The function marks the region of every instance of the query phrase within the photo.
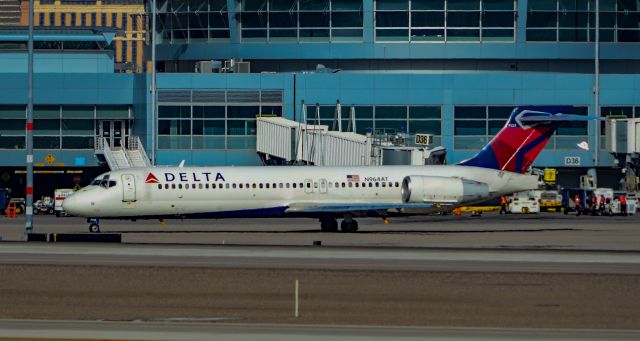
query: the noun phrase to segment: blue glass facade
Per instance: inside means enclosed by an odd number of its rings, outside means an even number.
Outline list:
[[[501,126],[511,107],[524,104],[575,104],[577,114],[599,115],[594,106],[594,1],[536,0],[221,0],[158,0],[157,56],[157,121],[152,125],[150,75],[113,74],[113,56],[109,52],[63,51],[39,52],[36,56],[36,106],[52,115],[36,125],[43,148],[36,151],[37,160],[52,152],[70,166],[81,156],[89,167],[96,165],[89,137],[99,124],[101,109],[125,108],[131,133],[143,138],[149,151],[155,134],[157,164],[176,164],[183,160],[192,165],[247,165],[260,163],[255,151],[255,117],[258,113],[300,119],[302,102],[320,106],[320,122],[331,126],[335,102],[340,100],[345,114],[353,105],[357,131],[384,129],[433,134],[448,150],[449,162],[457,162],[474,154]],[[640,24],[637,1],[601,0],[601,114],[640,115],[640,44],[636,37]],[[600,124],[593,122],[564,128],[555,135],[535,165],[562,167],[566,156],[580,156],[582,167],[594,167],[594,151],[583,151],[575,145],[583,141],[603,147]],[[10,50],[0,51],[0,119],[18,119],[26,101],[26,66],[24,53]],[[20,150],[20,123],[2,124],[2,138],[12,137],[0,146],[0,166],[21,166],[25,151]],[[196,62],[232,59],[250,63],[250,73],[195,73]],[[613,158],[601,151],[598,166],[613,166]]]

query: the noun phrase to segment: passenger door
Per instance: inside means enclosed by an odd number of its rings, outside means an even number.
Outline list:
[[[122,202],[136,202],[136,192],[135,179],[134,175],[130,174],[123,174],[121,178],[122,180],[123,197]]]

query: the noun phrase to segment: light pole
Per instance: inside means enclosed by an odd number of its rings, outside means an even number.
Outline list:
[[[28,240],[28,235],[33,231],[33,144],[33,54],[34,46],[33,42],[34,28],[34,0],[29,0],[29,13],[28,46],[28,83],[26,125],[26,205],[25,210],[26,220],[25,224],[24,241]]]
[[[152,64],[151,94],[151,163],[153,167],[156,163],[156,93],[156,44],[155,40],[156,26],[156,1],[152,0],[151,3],[152,9],[151,14],[152,12],[151,44]]]
[[[595,61],[594,70],[594,105],[595,115],[599,117],[600,115],[600,67],[599,63],[600,55],[599,57],[600,51],[600,35],[599,31],[600,27],[599,22],[599,0],[595,0],[595,39],[594,43],[595,47],[594,55],[595,53],[594,63]],[[599,121],[596,121],[596,137],[594,147],[594,166],[597,167],[599,162],[600,134],[600,130],[601,124]]]

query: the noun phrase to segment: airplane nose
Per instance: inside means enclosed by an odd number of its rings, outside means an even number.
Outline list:
[[[71,215],[79,215],[80,213],[80,202],[77,197],[79,196],[75,195],[71,195],[63,200],[62,205],[63,210],[68,214]]]

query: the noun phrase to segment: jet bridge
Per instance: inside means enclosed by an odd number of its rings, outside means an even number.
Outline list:
[[[627,192],[637,192],[639,186],[637,173],[638,174],[640,170],[640,118],[627,118],[623,116],[620,118],[616,118],[608,117],[605,124],[606,144],[606,150],[613,154],[624,175],[623,181]]]

